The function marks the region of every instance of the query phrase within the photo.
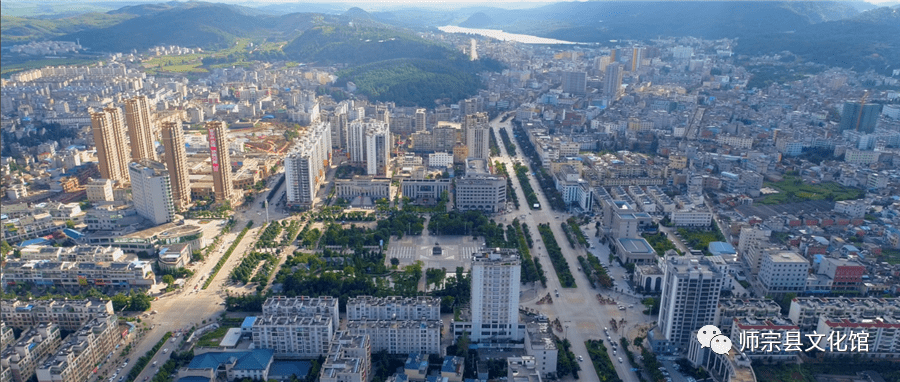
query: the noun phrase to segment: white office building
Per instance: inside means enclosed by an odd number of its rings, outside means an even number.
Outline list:
[[[483,249],[473,255],[471,267],[471,321],[454,323],[454,331],[458,335],[468,331],[470,340],[476,342],[498,340],[512,340],[516,341],[524,339],[524,325],[519,325],[518,315],[521,269],[521,262],[518,252],[513,249]]]
[[[424,296],[412,297],[401,297],[395,296],[385,297],[360,296],[349,299],[346,308],[347,319],[351,321],[370,320],[440,320],[440,298]]]
[[[163,163],[150,160],[142,160],[138,162],[129,163],[129,172],[132,184],[132,196],[135,208],[139,215],[149,220],[155,225],[159,225],[173,221],[175,212],[169,173]]]
[[[387,123],[381,121],[370,119],[365,120],[359,119],[351,122],[348,129],[348,151],[351,162],[365,166],[367,175],[385,175],[390,158],[390,149],[391,137],[389,127]]]
[[[288,206],[293,207],[311,205],[321,184],[325,179],[325,175],[331,160],[331,123],[320,122],[308,129],[305,135],[298,139],[294,147],[289,151],[284,160],[286,178],[285,179]]]
[[[780,252],[776,253],[770,253],[764,256],[758,277],[762,290],[764,296],[771,296],[776,299],[783,297],[786,293],[802,293],[806,288],[806,281],[809,274],[809,261],[795,252]]]
[[[655,352],[675,354],[687,352],[689,343],[693,340],[694,332],[706,325],[713,325],[718,304],[724,275],[715,268],[702,256],[669,256],[662,264],[664,268],[663,288],[661,295],[660,312],[657,325],[648,336]]]

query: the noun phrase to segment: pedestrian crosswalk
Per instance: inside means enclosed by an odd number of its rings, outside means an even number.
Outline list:
[[[462,260],[468,260],[472,258],[472,255],[478,251],[478,247],[476,246],[460,246],[459,249],[459,254],[458,258]]]
[[[460,246],[455,248],[451,247],[444,247],[442,256],[432,256],[432,247],[425,247],[421,248],[414,246],[397,246],[395,247],[389,247],[387,256],[389,260],[391,258],[396,258],[400,260],[414,260],[419,259],[420,255],[424,259],[438,259],[453,260],[453,259],[466,261],[470,260],[480,247],[476,246]]]
[[[412,259],[416,258],[416,247],[406,246],[402,246],[398,247],[393,247],[389,248],[388,255],[389,258],[406,259]]]

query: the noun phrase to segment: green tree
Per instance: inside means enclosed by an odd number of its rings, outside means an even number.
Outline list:
[[[74,228],[75,226],[75,222],[71,220],[66,220],[65,223],[66,227],[70,229]]]
[[[173,284],[174,284],[175,280],[173,276],[169,274],[167,274],[163,276],[162,281],[166,284],[170,286]]]
[[[397,267],[395,266],[399,266],[400,262],[398,258],[394,257],[393,256],[390,260],[391,265]],[[4,242],[5,244],[5,241]]]
[[[120,311],[125,310],[130,306],[130,301],[128,296],[119,292],[118,294],[114,295],[111,299],[113,303],[113,307],[116,312]]]
[[[137,311],[145,311],[150,309],[151,305],[152,297],[144,293],[137,292],[139,293],[132,293],[130,296],[130,310]]]

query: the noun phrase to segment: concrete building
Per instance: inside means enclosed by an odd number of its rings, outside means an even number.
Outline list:
[[[102,178],[125,183],[129,181],[127,165],[131,161],[127,152],[127,146],[125,132],[125,127],[121,111],[117,108],[107,108],[102,111],[91,114],[91,120],[94,143],[97,152],[98,166]]]
[[[468,156],[474,158],[489,160],[490,156],[490,146],[489,142],[491,131],[489,124],[488,118],[486,113],[477,113],[465,116],[464,128],[466,137],[466,144],[468,148]]]
[[[586,92],[587,77],[585,72],[562,72],[562,92],[577,95],[584,95]]]
[[[197,353],[188,365],[178,373],[177,381],[194,380],[199,377],[209,381],[216,380],[224,371],[224,378],[229,381],[240,380],[246,378],[254,380],[269,380],[271,367],[274,362],[273,351],[269,349],[259,349],[236,351],[205,351],[197,349]]]
[[[316,197],[331,162],[331,124],[322,122],[310,127],[301,137],[285,157],[284,163],[285,167],[285,178],[287,203],[288,207],[310,206]]]
[[[113,351],[122,333],[118,330],[117,316],[104,314],[94,318],[89,321],[75,333],[71,334],[55,353],[44,359],[36,369],[36,373],[38,382],[54,382],[87,381],[94,367],[102,361],[108,353]]]
[[[387,176],[390,163],[390,154],[392,137],[387,123],[379,123],[371,126],[365,133],[366,165],[367,175]]]
[[[128,262],[73,262],[38,260],[28,261],[9,261],[4,270],[5,274],[4,281],[8,283],[30,283],[42,286],[55,286],[72,287],[90,285],[102,287],[108,286],[128,288],[146,288],[154,285],[155,279],[150,262],[137,260]]]
[[[621,64],[615,63],[617,64],[611,64],[606,67],[606,72],[604,77],[603,92],[604,96],[609,100],[614,100],[618,99],[619,91],[621,87],[623,74],[623,69]]]
[[[85,187],[88,200],[92,202],[111,202],[114,200],[113,191],[113,181],[109,179],[92,179]]]
[[[152,124],[150,107],[149,102],[146,96],[139,96],[130,99],[126,99],[124,103],[125,109],[125,119],[130,139],[131,153],[131,161],[138,162],[142,160],[156,160],[156,153],[154,147],[154,139],[155,129]]]
[[[694,342],[694,333],[704,325],[713,325],[724,276],[702,256],[671,256],[664,259],[664,275],[659,318],[656,326],[648,336],[656,353],[666,353],[677,354],[686,352],[690,342]]]
[[[538,368],[536,359],[532,356],[528,356],[512,357],[507,357],[507,382],[541,382],[541,376]]]
[[[426,109],[422,108],[418,108],[420,109],[416,109],[415,116],[415,131],[427,131],[427,118]]]
[[[48,322],[58,325],[62,330],[73,331],[77,330],[92,318],[113,314],[113,308],[111,300],[105,301],[84,299],[86,300],[37,300],[33,301],[5,300],[0,305],[0,318],[6,325],[23,330],[39,325],[44,322]]]
[[[158,253],[158,264],[161,269],[170,270],[175,270],[179,268],[183,268],[190,264],[191,260],[191,245],[187,243],[180,243],[176,244],[166,245],[161,247]]]
[[[188,166],[184,134],[180,121],[176,122],[163,122],[161,126],[162,141],[165,151],[165,159],[166,167],[169,172],[174,206],[178,210],[186,209],[191,203]]]
[[[455,206],[461,211],[478,210],[490,213],[495,213],[505,210],[507,193],[507,181],[505,177],[492,175],[487,170],[488,161],[469,157],[466,162],[466,174],[456,180]]]
[[[335,184],[336,192],[334,196],[351,200],[357,197],[369,198],[373,200],[377,199],[390,198],[390,188],[391,178],[381,178],[373,176],[360,176],[356,175],[351,179],[336,179]]]
[[[806,290],[806,282],[809,272],[809,261],[795,252],[780,252],[778,253],[770,253],[763,257],[763,259],[759,274],[759,282],[762,287],[762,295],[778,299],[789,293],[799,294]]]
[[[788,316],[793,323],[799,326],[802,331],[810,331],[817,328],[819,317],[841,317],[845,318],[856,317],[864,319],[874,319],[878,317],[900,317],[900,298],[888,298],[866,297],[862,298],[852,297],[797,297],[792,300]]]
[[[770,299],[760,298],[743,298],[734,297],[726,299],[721,299],[718,306],[715,317],[714,324],[722,330],[724,334],[730,336],[734,320],[742,318],[750,318],[758,320],[764,320],[773,319],[781,317],[781,307],[777,303]]]
[[[534,357],[537,364],[536,367],[540,374],[544,376],[551,374],[555,374],[557,370],[558,352],[555,341],[548,322],[544,321],[533,322],[526,325],[525,351],[527,355]]]
[[[59,326],[53,323],[45,322],[25,331],[14,345],[3,349],[0,359],[0,364],[5,369],[9,369],[12,375],[12,381],[19,382],[26,382],[34,375],[38,362],[47,355],[56,351],[61,341],[61,332]]]
[[[349,299],[346,308],[347,319],[351,321],[364,320],[440,320],[440,299],[436,297],[421,296],[417,297],[400,297],[394,296],[386,297],[358,296]]]
[[[769,245],[769,239],[772,233],[772,230],[762,226],[754,227],[742,227],[739,235],[738,254],[743,262],[750,270],[753,275],[757,275],[762,263],[762,259],[763,249]]]
[[[858,102],[845,102],[842,110],[840,124],[840,131],[851,130],[859,132],[871,133],[875,131],[878,119],[881,113],[883,105],[879,104],[861,104]]]
[[[445,192],[449,192],[452,184],[451,179],[401,179],[401,185],[402,195],[412,200],[418,204],[433,204],[437,203]]]
[[[449,153],[443,152],[437,153],[430,153],[428,156],[428,166],[431,167],[442,168],[446,168],[452,166],[453,162],[453,155]]]
[[[845,342],[837,340],[822,344],[825,350],[824,354],[828,357],[840,357],[895,358],[900,351],[900,322],[897,318],[880,316],[872,318],[865,318],[857,316],[848,317],[844,314],[827,316],[823,315],[819,316],[816,333],[824,335],[824,338],[845,338]]]
[[[800,352],[806,346],[787,352],[787,347],[783,345],[784,341],[788,336],[789,332],[800,332],[799,327],[782,318],[759,319],[746,317],[733,319],[729,337],[734,345],[742,350],[750,359],[768,362],[793,362],[797,360]],[[767,344],[767,336],[776,332],[779,339],[777,346]],[[757,338],[754,344],[750,338]]]
[[[354,335],[344,332],[337,332],[330,346],[324,363],[321,367],[319,382],[368,382],[372,379],[371,360],[371,345],[368,335]]]
[[[284,315],[313,316],[318,315],[335,318],[333,330],[336,332],[339,326],[338,303],[338,299],[330,296],[324,296],[312,298],[305,296],[292,297],[276,296],[267,299],[263,306],[263,314],[274,315]]]
[[[643,265],[650,265],[656,263],[659,256],[649,243],[643,238],[618,238],[614,240],[617,257],[624,263],[631,263]]]
[[[862,285],[862,279],[866,272],[866,267],[858,261],[833,258],[826,258],[820,263],[817,274],[826,276],[831,279],[831,291],[853,291],[858,290]]]
[[[129,166],[129,170],[132,187],[132,196],[135,208],[138,214],[148,220],[155,225],[160,225],[174,220],[175,212],[170,175],[163,163],[145,159],[138,162],[132,162]]]
[[[346,328],[347,332],[353,335],[367,335],[371,342],[371,346],[374,351],[385,351],[391,354],[404,354],[415,353],[434,354],[438,355],[442,354],[441,337],[442,321],[438,319],[412,319],[402,320],[398,319],[360,320],[351,320],[347,322]]]
[[[448,356],[443,359],[441,370],[441,377],[448,382],[462,382],[465,366],[465,359],[462,357],[452,356]]]
[[[511,340],[515,341],[524,339],[524,325],[520,326],[518,320],[518,312],[521,269],[521,262],[518,252],[513,249],[485,249],[473,255],[471,267],[472,290],[471,295],[471,322],[454,323],[454,332],[458,336],[465,332],[469,332],[469,338],[474,342],[494,340]]]
[[[206,127],[208,131],[208,138],[209,146],[215,197],[215,203],[222,203],[229,202],[232,206],[236,206],[236,194],[233,188],[232,173],[229,149],[229,139],[227,135],[227,127],[225,122],[221,121],[211,121],[206,123]]]
[[[290,314],[283,314],[277,315],[264,313],[255,320],[252,327],[252,340],[256,348],[273,349],[275,357],[291,359],[310,359],[326,355],[328,351],[330,341],[335,331],[337,317],[326,316],[319,314],[306,315]]]

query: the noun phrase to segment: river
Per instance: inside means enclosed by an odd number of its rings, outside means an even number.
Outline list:
[[[503,41],[510,41],[528,44],[564,44],[568,45],[575,44],[584,44],[579,43],[521,34],[514,34],[505,32],[501,30],[487,29],[481,29],[467,28],[455,26],[445,26],[437,28],[446,33],[452,33],[475,34]]]

